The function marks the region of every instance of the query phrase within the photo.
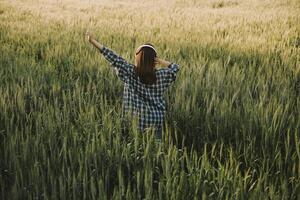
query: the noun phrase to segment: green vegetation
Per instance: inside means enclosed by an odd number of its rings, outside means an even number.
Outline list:
[[[300,199],[300,189],[300,4],[298,0],[251,1],[167,0],[141,1],[135,0],[105,1],[73,1],[5,0],[0,3],[0,199],[198,199]],[[168,109],[163,141],[158,143],[151,132],[141,135],[137,133],[134,124],[122,133],[121,126],[122,82],[118,80],[110,66],[97,51],[84,41],[84,34],[87,28],[91,29],[101,42],[132,62],[135,48],[145,42],[151,42],[156,46],[161,57],[180,64],[181,68],[176,81],[166,95]]]

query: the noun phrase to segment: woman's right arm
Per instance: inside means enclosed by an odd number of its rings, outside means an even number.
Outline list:
[[[172,63],[170,62],[157,57],[155,57],[155,63],[164,67],[167,67]]]
[[[155,59],[155,63],[166,68],[167,69],[164,69],[165,78],[165,82],[169,84],[175,81],[177,72],[179,71],[179,65],[175,63],[172,63],[168,61],[164,60],[160,58],[156,57]]]

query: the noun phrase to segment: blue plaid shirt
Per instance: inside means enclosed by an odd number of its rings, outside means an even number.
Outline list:
[[[153,84],[145,84],[140,81],[139,77],[135,74],[134,70],[134,65],[129,63],[124,59],[115,53],[111,49],[104,47],[100,51],[104,56],[111,64],[115,69],[118,77],[124,82],[123,105],[123,114],[129,112],[138,117],[139,121],[139,128],[142,130],[152,127],[157,129],[157,130],[161,129],[164,119],[166,109],[166,105],[163,96],[164,93],[171,83],[175,81],[177,72],[179,71],[179,65],[174,63],[170,64],[167,68],[156,70],[156,75],[157,81]]]

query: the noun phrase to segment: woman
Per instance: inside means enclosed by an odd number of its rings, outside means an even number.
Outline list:
[[[139,122],[138,126],[141,131],[144,131],[149,128],[154,128],[156,132],[156,136],[161,139],[162,133],[162,127],[166,108],[163,96],[164,93],[171,83],[175,81],[177,72],[179,71],[179,65],[164,60],[157,57],[157,53],[154,47],[150,44],[141,45],[135,52],[135,65],[129,63],[121,57],[108,48],[99,43],[88,31],[86,34],[86,39],[94,46],[99,49],[104,56],[112,65],[115,69],[119,78],[124,82],[123,107],[123,114],[130,113],[138,117]],[[158,70],[154,68],[156,64],[165,67]]]

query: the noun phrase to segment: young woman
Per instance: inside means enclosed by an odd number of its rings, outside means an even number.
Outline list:
[[[123,106],[123,114],[129,113],[138,117],[139,122],[138,126],[141,131],[145,131],[148,128],[155,128],[157,138],[161,138],[162,134],[162,127],[166,108],[165,101],[163,97],[164,93],[171,83],[175,81],[177,72],[179,71],[179,65],[164,60],[157,57],[157,53],[152,44],[145,44],[138,47],[135,53],[135,65],[131,64],[108,48],[99,43],[90,32],[86,32],[86,39],[94,46],[99,49],[104,56],[111,64],[115,68],[117,75],[124,83]],[[158,65],[165,67],[158,70],[154,68]]]

